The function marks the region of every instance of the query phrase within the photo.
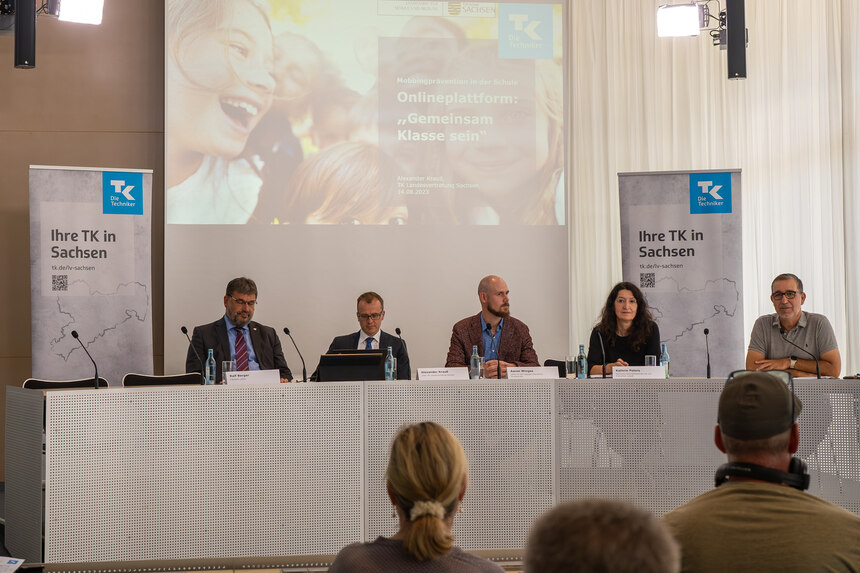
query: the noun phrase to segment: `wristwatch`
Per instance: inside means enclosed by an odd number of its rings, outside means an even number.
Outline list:
[[[790,356],[790,369],[794,369],[797,361],[797,357],[795,356]]]

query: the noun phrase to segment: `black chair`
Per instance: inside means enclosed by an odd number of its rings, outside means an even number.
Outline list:
[[[553,366],[557,368],[559,373],[559,378],[562,379],[566,378],[566,365],[565,361],[561,361],[557,360],[548,359],[544,361],[544,367],[551,367]]]
[[[22,387],[28,389],[46,390],[63,389],[81,389],[94,388],[94,378],[81,379],[61,381],[30,378],[23,382]],[[98,382],[99,388],[105,388],[110,385],[106,379],[99,377]]]
[[[123,387],[140,386],[182,385],[200,385],[204,382],[202,376],[197,372],[191,372],[180,374],[158,376],[160,375],[149,375],[132,373],[126,374],[123,378],[122,383]]]

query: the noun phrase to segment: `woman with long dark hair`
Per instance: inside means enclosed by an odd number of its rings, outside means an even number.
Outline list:
[[[606,300],[601,317],[591,334],[587,359],[590,375],[602,375],[603,354],[605,350],[606,373],[610,374],[614,366],[644,366],[646,355],[660,356],[660,338],[658,326],[653,320],[644,296],[637,286],[629,282],[620,282],[614,286]]]

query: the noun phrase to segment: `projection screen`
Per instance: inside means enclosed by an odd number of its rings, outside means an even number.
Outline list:
[[[214,321],[223,315],[224,287],[232,277],[247,276],[257,281],[259,304],[253,319],[277,328],[293,375],[301,376],[301,363],[282,331],[288,325],[312,372],[334,336],[357,331],[356,296],[376,290],[385,301],[384,331],[403,330],[413,369],[443,366],[453,323],[480,310],[476,285],[485,274],[502,275],[511,290],[511,314],[529,325],[539,358],[562,359],[569,350],[569,268],[568,243],[566,7],[562,1],[502,3],[387,0],[166,0],[165,251],[165,373],[183,371],[187,344],[179,329]]]

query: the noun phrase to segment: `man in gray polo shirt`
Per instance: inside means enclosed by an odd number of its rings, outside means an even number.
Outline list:
[[[806,298],[801,280],[795,275],[787,273],[778,275],[772,282],[770,298],[777,313],[760,316],[756,321],[751,333],[746,362],[747,370],[786,370],[796,377],[808,377],[817,375],[816,361],[812,357],[818,359],[821,376],[839,377],[841,369],[841,358],[833,330],[827,318],[823,315],[802,311],[801,307]]]

